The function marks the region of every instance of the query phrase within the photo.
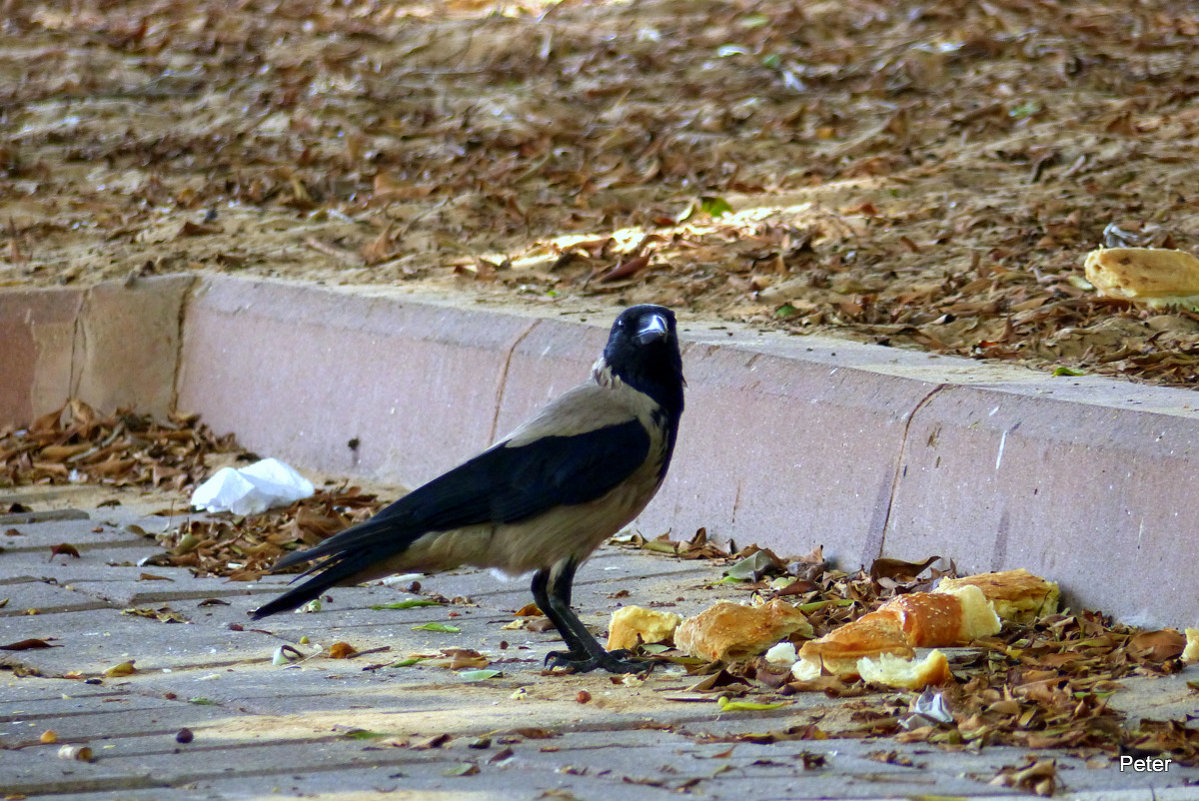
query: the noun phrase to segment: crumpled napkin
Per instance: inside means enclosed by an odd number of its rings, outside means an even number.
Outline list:
[[[284,506],[314,494],[314,485],[290,466],[274,458],[266,458],[243,468],[224,467],[194,490],[190,502],[192,507],[210,512],[229,511],[238,515],[256,514],[276,506]]]

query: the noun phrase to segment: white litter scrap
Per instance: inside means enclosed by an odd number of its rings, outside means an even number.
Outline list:
[[[192,507],[212,513],[228,511],[238,515],[256,514],[278,506],[285,506],[314,494],[314,485],[288,465],[274,458],[266,458],[243,468],[224,467],[193,491],[190,503]]]
[[[910,714],[900,719],[899,724],[906,729],[912,729],[926,725],[936,725],[952,723],[954,719],[941,692],[928,687],[916,698],[911,702],[909,710]]]

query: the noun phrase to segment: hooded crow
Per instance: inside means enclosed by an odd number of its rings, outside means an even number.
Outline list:
[[[491,448],[417,489],[366,520],[305,551],[289,553],[277,562],[274,571],[320,559],[302,575],[312,577],[251,613],[254,619],[299,607],[332,586],[353,584],[403,572],[433,572],[465,565],[498,569],[512,576],[533,572],[532,595],[564,640],[568,651],[548,653],[545,663],[582,672],[600,668],[616,673],[646,669],[646,662],[629,658],[628,652],[604,650],[571,609],[572,582],[578,567],[601,543],[633,520],[654,496],[667,473],[684,404],[684,381],[674,314],[661,306],[639,305],[624,310],[614,322],[604,352],[593,368],[593,380],[567,391]]]

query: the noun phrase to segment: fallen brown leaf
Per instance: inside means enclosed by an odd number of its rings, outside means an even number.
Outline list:
[[[0,645],[0,650],[17,651],[58,647],[63,646],[54,645],[47,641],[56,638],[37,639],[39,638],[29,638],[4,645]]]
[[[1135,658],[1155,662],[1163,662],[1170,659],[1178,658],[1182,653],[1186,644],[1186,637],[1180,632],[1173,629],[1165,629],[1153,631],[1141,631],[1132,636],[1128,644],[1129,653]]]
[[[332,644],[329,649],[329,657],[333,659],[346,659],[358,653],[354,647],[343,641],[339,641]]]
[[[989,783],[996,786],[1013,787],[1047,797],[1053,795],[1056,789],[1056,763],[1052,760],[1035,761],[1025,768],[1005,768]]]
[[[72,544],[66,543],[61,543],[51,547],[50,562],[57,556],[60,555],[68,556],[76,559],[81,558],[79,551]]]
[[[600,282],[609,282],[631,277],[635,275],[649,265],[652,254],[643,254],[643,255],[632,257],[622,262],[607,273],[600,277]]]

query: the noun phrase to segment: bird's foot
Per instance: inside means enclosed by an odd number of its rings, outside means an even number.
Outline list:
[[[601,668],[611,673],[637,673],[651,670],[654,663],[650,660],[634,657],[630,651],[623,649],[606,651],[594,656],[574,651],[552,651],[547,654],[545,664],[552,668],[567,668],[574,672],[582,673]]]

